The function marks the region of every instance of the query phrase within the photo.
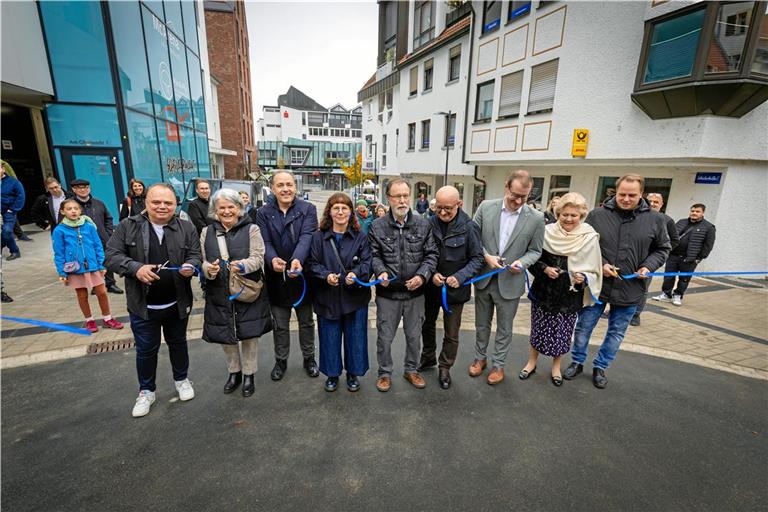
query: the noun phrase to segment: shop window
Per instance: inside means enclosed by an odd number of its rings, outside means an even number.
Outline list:
[[[483,20],[482,33],[484,34],[498,29],[500,25],[501,11],[502,1],[485,1],[483,9]]]
[[[473,186],[473,194],[472,211],[476,211],[480,204],[485,198],[485,192],[486,188],[485,184],[479,183],[475,183]]]
[[[532,177],[533,185],[527,201],[533,201],[540,210],[541,210],[544,185],[544,177]]]
[[[180,129],[180,144],[183,176],[185,182],[198,175],[197,162],[197,156],[195,146],[195,138],[193,130],[182,126]]]
[[[450,49],[449,54],[449,63],[448,67],[449,71],[448,81],[450,82],[459,79],[460,75],[461,51],[461,45],[458,45]]]
[[[711,42],[707,57],[706,73],[720,73],[734,71],[739,71],[743,58],[745,46],[747,42],[746,37],[751,19],[752,12],[754,8],[754,2],[737,2],[737,3],[720,4],[718,11]]]
[[[493,108],[494,81],[490,81],[478,85],[475,115],[475,121],[487,121],[491,119]]]
[[[703,24],[705,16],[705,9],[701,8],[692,12],[654,24],[651,30],[652,32],[643,80],[645,84],[690,76],[693,70]]]
[[[571,183],[571,176],[557,175],[553,175],[550,179],[547,206],[551,200],[554,196],[562,196],[570,191]]]
[[[508,21],[510,21],[521,18],[529,14],[531,10],[531,1],[513,1],[509,2]]]
[[[116,107],[85,105],[48,104],[45,109],[51,136],[51,144],[55,146],[115,147],[122,147]]]
[[[519,71],[503,76],[501,80],[501,86],[498,118],[506,118],[518,116],[520,112],[522,89],[524,70]]]
[[[595,202],[595,206],[601,206],[610,199],[616,195],[616,181],[620,177],[616,176],[603,177],[602,175],[599,179]]]
[[[170,121],[162,119],[155,119],[156,123],[161,160],[161,166],[164,177],[164,181],[171,184],[176,191],[177,196],[182,197],[184,193],[183,168],[182,170],[181,154],[179,144],[180,133],[178,125]]]
[[[552,111],[554,103],[556,85],[559,59],[556,59],[533,67],[531,73],[531,81],[528,102],[528,114],[547,112]]]

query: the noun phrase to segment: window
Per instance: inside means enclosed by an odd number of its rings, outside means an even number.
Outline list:
[[[416,124],[411,122],[408,126],[408,150],[415,150],[416,128]]]
[[[385,50],[395,46],[397,39],[397,18],[398,2],[393,0],[386,2],[385,11],[385,41],[384,46]]]
[[[448,118],[448,126],[445,134],[446,138],[444,142],[444,147],[454,147],[455,143],[456,118],[456,114],[451,114]]]
[[[410,83],[409,96],[416,96],[418,89],[418,68],[419,67],[415,66],[410,69]]]
[[[195,2],[182,1],[181,6],[184,25],[184,38],[187,45],[193,52],[198,53],[198,36],[197,31],[198,29],[196,21],[195,8]]]
[[[491,119],[493,107],[494,81],[490,81],[478,85],[477,94],[476,106],[475,121],[486,121]]]
[[[458,45],[450,49],[449,54],[449,66],[448,64],[449,72],[448,81],[450,82],[459,79],[460,75],[461,51],[461,45]]]
[[[189,70],[190,84],[190,91],[194,120],[194,125],[195,129],[206,132],[206,113],[203,89],[203,76],[199,59],[193,52],[187,50],[187,58]]]
[[[687,77],[692,73],[705,15],[705,9],[703,8],[681,16],[657,23],[653,26],[650,44],[648,51],[646,68],[644,74],[643,83],[650,83],[677,78]]]
[[[381,165],[382,169],[385,169],[387,165],[387,155],[383,154],[381,156]]]
[[[431,120],[423,120],[421,123],[422,132],[421,133],[421,149],[428,149],[430,145],[430,130]]]
[[[158,149],[158,144],[154,119],[148,116],[139,114],[130,110],[126,110],[126,124],[130,145],[131,159],[135,170],[141,170],[142,177],[153,182],[158,181],[163,181],[160,164]]]
[[[325,151],[325,160],[345,160],[345,161],[349,159],[349,151]]]
[[[306,112],[302,112],[302,126],[306,126]]]
[[[430,59],[424,62],[424,85],[423,92],[430,91],[432,89],[433,79],[433,59]]]
[[[309,151],[308,149],[298,149],[290,148],[290,157],[291,165],[303,165],[305,161]]]
[[[758,32],[758,40],[756,46],[755,58],[752,64],[751,71],[754,73],[768,74],[768,6],[766,6],[764,13]]]
[[[486,1],[484,5],[482,34],[493,31],[499,28],[501,15],[501,1]]]
[[[388,135],[384,134],[382,136],[382,151],[381,149],[382,155],[386,154],[387,150],[387,136]]]
[[[435,31],[433,12],[433,1],[429,0],[425,1],[417,1],[415,5],[414,15],[414,50],[418,48],[433,39]]]
[[[365,140],[366,152],[366,156],[369,160],[370,159],[372,155],[372,135],[366,135]]]
[[[531,81],[528,102],[528,114],[552,111],[554,102],[559,59],[556,59],[533,67],[531,74]]]
[[[719,73],[733,71],[739,71],[746,42],[746,34],[751,20],[751,16],[754,6],[754,2],[739,2],[739,3],[720,4],[707,58],[706,73]],[[726,12],[733,12],[734,9],[744,9],[743,11],[726,17]]]
[[[308,124],[316,126],[322,126],[327,120],[327,114],[315,112],[308,112]]]
[[[113,19],[120,19],[121,23],[113,24],[113,30],[121,90],[125,106],[137,109],[145,113],[152,114],[152,104],[146,100],[151,96],[151,90],[145,53],[134,50],[143,45],[139,7],[139,3],[114,2],[109,4],[110,14]]]
[[[498,117],[503,118],[516,116],[520,114],[521,99],[523,78],[523,70],[503,76],[501,82],[501,88]]]
[[[268,160],[276,160],[277,156],[277,151],[273,149],[261,149],[263,150],[259,150],[259,154],[261,157],[261,159]]]
[[[531,7],[531,1],[513,1],[509,3],[508,22],[525,16],[530,13]]]

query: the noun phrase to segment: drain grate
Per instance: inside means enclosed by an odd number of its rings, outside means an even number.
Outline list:
[[[126,350],[134,347],[134,340],[119,340],[115,341],[90,344],[87,349],[87,354],[98,354],[102,353]]]

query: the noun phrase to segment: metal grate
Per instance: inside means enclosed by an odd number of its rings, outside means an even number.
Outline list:
[[[134,347],[134,340],[116,340],[116,341],[97,343],[90,344],[87,349],[87,354],[97,354],[109,352],[126,350]]]

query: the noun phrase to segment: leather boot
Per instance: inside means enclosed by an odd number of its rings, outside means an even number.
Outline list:
[[[273,381],[278,381],[283,378],[287,368],[287,361],[283,359],[276,359],[276,363],[271,372],[270,376]]]
[[[229,394],[236,390],[240,385],[242,381],[242,372],[236,372],[234,373],[230,373],[223,390],[224,394]]]
[[[255,389],[254,382],[254,375],[252,374],[250,375],[243,375],[242,396],[245,397],[249,397],[254,394]]]
[[[308,376],[314,378],[319,376],[319,370],[316,362],[314,357],[309,357],[304,359],[303,365],[306,372]]]

